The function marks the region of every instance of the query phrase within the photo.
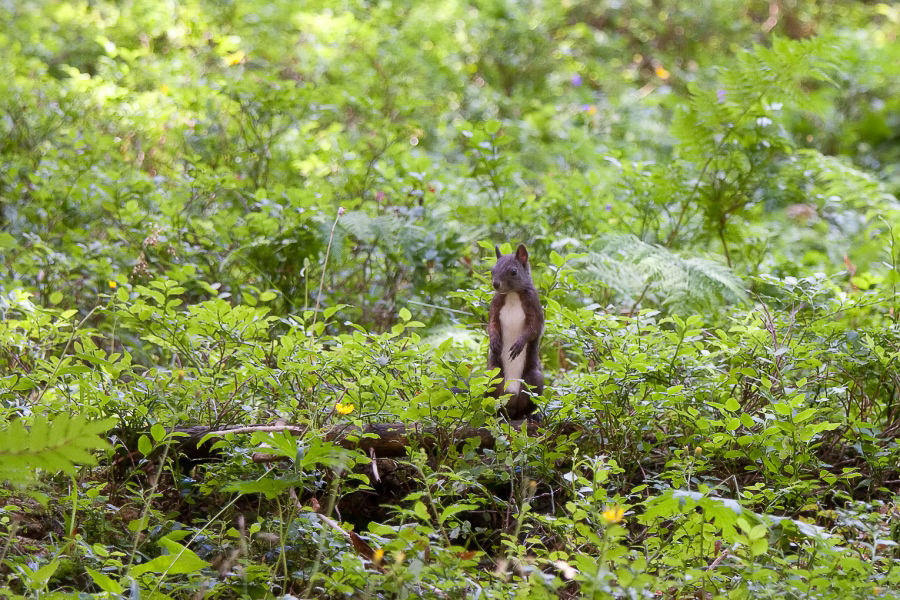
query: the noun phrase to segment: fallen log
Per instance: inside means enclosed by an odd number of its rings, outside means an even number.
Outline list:
[[[325,439],[347,449],[362,449],[367,455],[381,458],[404,457],[411,446],[422,447],[426,449],[445,448],[453,444],[460,444],[471,438],[478,438],[480,449],[494,449],[497,440],[491,430],[485,427],[475,427],[465,426],[454,428],[385,423],[361,426],[355,425],[333,425],[322,429]],[[203,426],[180,427],[172,430],[183,437],[175,449],[177,454],[191,461],[202,462],[214,459],[217,454],[211,446],[226,435],[247,434],[258,432],[288,432],[298,436],[304,435],[309,429],[304,426],[283,424],[277,425],[261,425],[239,425],[214,428]],[[528,436],[536,436],[541,430],[537,421],[518,420],[503,425],[504,429],[521,429],[524,422]],[[266,462],[279,459],[268,454],[259,453],[253,460],[257,462]],[[556,435],[574,432],[577,428],[570,424],[556,429]]]

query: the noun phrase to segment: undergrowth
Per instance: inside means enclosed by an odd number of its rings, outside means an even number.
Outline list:
[[[5,6],[0,91],[0,582],[3,596],[398,598],[522,597],[870,598],[898,596],[900,385],[898,377],[897,127],[900,12],[886,4],[775,3],[764,10],[729,0],[706,3],[397,3],[383,4],[25,2]],[[491,256],[527,242],[547,322],[540,353],[547,382],[539,424],[498,422],[485,361]]]

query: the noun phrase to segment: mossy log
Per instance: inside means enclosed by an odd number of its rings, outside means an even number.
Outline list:
[[[348,449],[362,449],[367,455],[380,458],[404,457],[410,447],[421,447],[427,449],[446,448],[453,444],[460,444],[471,438],[478,438],[480,449],[494,449],[496,442],[494,434],[486,427],[464,427],[453,428],[386,423],[361,426],[353,425],[333,425],[322,430],[325,439]],[[192,461],[200,462],[215,459],[217,453],[212,447],[214,443],[226,435],[248,434],[256,432],[289,432],[300,437],[308,431],[307,427],[287,424],[272,425],[255,425],[218,427],[196,426],[176,428],[172,431],[186,436],[179,441],[176,452],[179,456]],[[537,436],[541,430],[539,423],[528,420],[517,420],[504,425],[504,428],[520,430],[525,425],[528,435]],[[253,458],[259,463],[279,459],[268,454],[260,453]],[[571,433],[577,429],[569,423],[569,427],[556,427],[556,434]]]

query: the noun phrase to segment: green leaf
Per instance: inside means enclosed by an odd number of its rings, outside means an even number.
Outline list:
[[[427,522],[431,519],[427,509],[425,505],[421,501],[417,501],[414,506],[414,512],[422,521]]]
[[[170,553],[155,558],[145,564],[133,566],[129,572],[129,576],[138,577],[146,573],[153,573],[159,575],[171,575],[195,573],[209,566],[209,563],[201,559],[193,551],[170,539],[162,538],[159,543]]]
[[[153,449],[153,445],[148,436],[143,434],[139,437],[138,444],[138,450],[145,456],[149,456]]]
[[[165,427],[158,423],[155,423],[151,428],[150,432],[152,437],[154,441],[158,443],[164,439],[166,435],[166,431]]]
[[[794,418],[794,423],[799,423],[808,419],[817,413],[817,409],[814,407],[808,408],[798,413]]]
[[[820,433],[824,431],[832,431],[840,427],[840,423],[830,422],[821,422],[823,423],[810,424],[804,427],[805,429],[810,431],[812,436],[813,435]]]
[[[792,413],[792,409],[790,405],[783,403],[775,403],[772,405],[774,410],[778,415],[785,416],[790,416]]]
[[[30,589],[39,590],[44,588],[60,566],[60,560],[54,560],[31,574],[28,583]]]
[[[223,486],[222,490],[226,492],[234,492],[242,494],[263,494],[269,499],[273,499],[292,487],[298,485],[303,485],[303,481],[290,479],[286,480],[263,479],[258,481],[238,481],[229,483]]]
[[[124,589],[120,584],[112,579],[108,576],[96,570],[86,567],[86,570],[94,583],[104,591],[111,594],[120,595],[123,593]]]
[[[368,461],[357,453],[343,448],[330,441],[325,441],[319,438],[314,438],[300,453],[297,462],[298,469],[310,469],[320,465],[332,469],[340,471],[361,461]],[[294,443],[297,438],[291,438]]]
[[[329,319],[336,313],[347,306],[346,304],[339,304],[334,306],[329,307],[323,310],[323,314],[326,320]]]
[[[752,541],[749,547],[750,553],[754,556],[759,556],[765,554],[768,550],[768,541],[765,537]]]
[[[145,530],[149,524],[149,517],[145,515],[143,517],[129,521],[127,527],[129,531],[133,532],[137,532]]]
[[[456,504],[447,507],[442,512],[439,519],[439,523],[442,524],[450,517],[466,510],[474,510],[478,508],[477,505],[471,504]]]
[[[766,535],[768,530],[766,524],[759,524],[750,529],[747,535],[750,540],[754,540],[759,539]]]

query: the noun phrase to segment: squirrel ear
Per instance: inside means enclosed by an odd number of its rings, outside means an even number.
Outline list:
[[[499,246],[495,245],[495,249],[496,257],[497,259],[501,258],[501,251],[499,250]]]
[[[520,244],[516,251],[516,257],[523,265],[527,265],[528,255],[527,249],[524,244]]]

